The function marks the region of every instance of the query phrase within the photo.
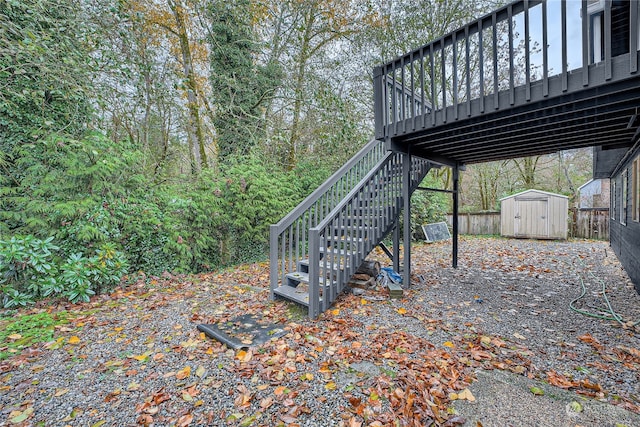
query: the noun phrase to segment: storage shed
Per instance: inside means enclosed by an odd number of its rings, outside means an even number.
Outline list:
[[[552,239],[566,239],[568,231],[568,197],[561,195],[532,189],[506,197],[501,199],[501,235],[510,237],[523,238]]]

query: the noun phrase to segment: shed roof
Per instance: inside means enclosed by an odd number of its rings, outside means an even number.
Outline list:
[[[500,201],[501,201],[523,195],[529,193],[536,193],[554,197],[569,199],[569,197],[564,195],[534,189],[530,189],[518,193],[501,198]]]

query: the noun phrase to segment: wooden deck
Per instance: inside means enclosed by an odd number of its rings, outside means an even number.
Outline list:
[[[594,12],[585,0],[580,3],[590,20],[568,13],[566,1],[556,2],[519,0],[484,17],[375,69],[374,73],[376,138],[386,141],[390,150],[406,152],[448,165],[455,165],[542,154],[579,147],[600,146],[604,149],[628,147],[637,135],[639,122],[637,115],[640,104],[640,74],[638,70],[638,2],[605,1],[603,10]],[[548,10],[552,6],[560,11],[559,26],[551,25]],[[568,70],[572,50],[581,61],[580,66]],[[580,27],[581,34],[578,40],[572,39],[567,27]],[[592,14],[599,17],[603,33],[592,27]],[[560,56],[561,70],[554,70],[550,60]],[[517,23],[524,23],[524,38],[518,35]],[[540,48],[529,42],[536,37],[543,42]],[[603,46],[594,47],[593,40],[599,40],[600,35],[604,41]],[[548,47],[550,39],[557,40],[554,51]],[[536,27],[531,21],[537,16]],[[536,60],[536,72],[532,72]]]

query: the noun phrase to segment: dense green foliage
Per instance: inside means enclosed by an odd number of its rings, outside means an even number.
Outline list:
[[[87,58],[85,27],[76,15],[78,9],[74,1],[66,2],[50,0],[10,0],[0,2],[0,137],[0,166],[18,182],[22,177],[14,162],[20,158],[20,153],[15,151],[22,145],[37,142],[53,131],[63,130],[68,135],[78,135],[84,128],[89,113],[87,91],[90,67]]]
[[[432,14],[415,14],[415,2],[402,1],[379,11],[369,2],[229,1],[215,0],[165,1],[0,0],[0,303],[7,307],[22,306],[44,296],[87,302],[91,295],[113,288],[124,274],[204,271],[266,257],[270,225],[281,218],[368,141],[371,135],[371,70],[374,65],[406,49],[405,42],[414,44],[473,15],[475,8],[464,8],[463,2],[421,2]],[[412,214],[414,225],[440,220],[449,198],[441,194],[415,193]],[[436,29],[427,25],[433,21],[442,22]],[[390,23],[404,32],[393,33]]]
[[[109,289],[120,281],[120,277],[126,273],[127,266],[122,253],[115,250],[113,244],[104,244],[90,257],[86,257],[81,253],[73,253],[64,260],[54,254],[60,249],[52,243],[53,237],[42,240],[29,236],[23,238],[15,236],[6,241],[0,240],[0,293],[3,297],[2,306],[7,307],[24,306],[41,297],[66,296],[71,302],[88,301],[91,295]]]
[[[126,143],[114,144],[101,134],[91,134],[81,141],[53,136],[46,141],[31,145],[21,158],[25,178],[17,185],[7,180],[0,185],[2,212],[0,236],[7,236],[0,246],[0,269],[3,275],[2,290],[5,306],[23,305],[37,297],[60,295],[75,301],[82,300],[113,285],[129,265],[129,271],[141,270],[151,274],[159,274],[165,271],[198,272],[240,262],[264,258],[266,251],[269,225],[276,222],[327,175],[321,170],[311,174],[302,170],[274,173],[268,164],[256,157],[222,167],[219,171],[205,170],[196,178],[159,185],[139,174],[136,168],[143,154]],[[16,235],[26,235],[25,239],[7,238]]]

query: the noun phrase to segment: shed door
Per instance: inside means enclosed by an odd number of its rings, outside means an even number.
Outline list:
[[[514,235],[517,237],[548,237],[548,199],[520,199],[516,198],[515,202]]]

